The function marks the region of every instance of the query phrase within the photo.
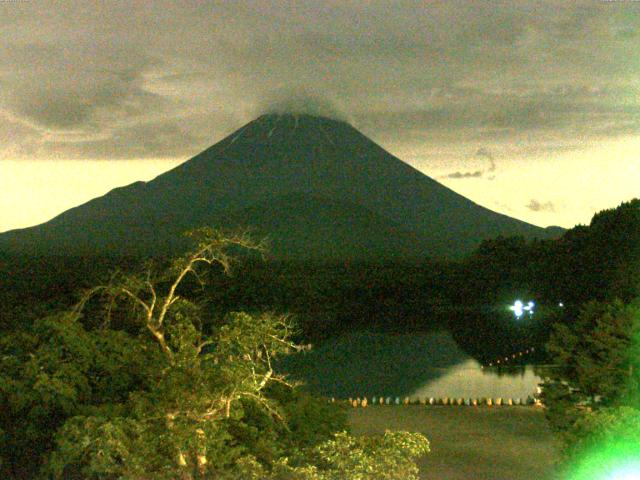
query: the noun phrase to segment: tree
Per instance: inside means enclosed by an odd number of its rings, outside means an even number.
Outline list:
[[[38,320],[27,329],[12,332],[0,338],[0,428],[4,434],[0,439],[0,478],[34,478],[45,459],[54,447],[54,434],[69,418],[102,405],[119,405],[126,402],[131,390],[148,388],[148,365],[157,364],[160,357],[156,349],[149,349],[147,343],[124,332],[111,329],[89,330],[80,322],[77,315],[59,312]]]
[[[548,282],[547,288],[554,292],[557,298],[563,300],[565,304],[580,305],[592,300],[606,302],[610,302],[618,298],[628,303],[640,295],[640,199],[634,199],[615,208],[596,213],[589,226],[579,225],[568,231],[554,243],[554,247],[545,264],[543,270]]]
[[[632,448],[635,458],[640,452],[640,409],[624,406],[616,407],[603,407],[594,412],[579,419],[575,424],[570,433],[570,440],[567,444],[566,453],[569,458],[587,457],[588,458],[599,457],[602,450],[611,450],[614,446],[616,456],[621,456],[627,452],[620,452],[621,448],[626,449]]]
[[[172,262],[168,268],[157,271],[150,267],[142,274],[114,275],[110,283],[89,289],[73,311],[47,317],[26,332],[16,332],[0,344],[0,399],[3,405],[0,427],[2,470],[6,477],[103,478],[147,479],[246,478],[318,478],[360,478],[364,463],[372,474],[385,473],[386,478],[408,478],[415,469],[414,459],[428,450],[428,441],[419,434],[392,434],[365,440],[334,434],[345,428],[344,416],[331,405],[310,399],[273,366],[276,357],[301,349],[291,340],[295,330],[288,316],[231,312],[222,321],[208,322],[199,303],[193,299],[193,283],[205,282],[207,266],[230,272],[235,247],[261,252],[262,247],[243,235],[228,235],[206,228],[192,233],[197,244],[193,252]],[[398,466],[398,474],[385,472],[392,464]],[[343,445],[360,445],[352,453]],[[387,454],[389,461],[378,459]]]
[[[284,458],[278,460],[270,471],[265,470],[261,465],[250,459],[245,459],[241,464],[242,478],[266,480],[354,480],[376,478],[387,480],[418,480],[419,469],[414,461],[429,452],[429,443],[423,435],[415,433],[386,431],[382,437],[353,437],[343,432],[335,434],[333,438],[303,452],[294,459]]]
[[[625,304],[620,301],[609,303],[591,302],[584,306],[574,324],[555,324],[548,346],[552,367],[544,370],[543,398],[547,406],[546,415],[553,429],[563,437],[566,453],[575,452],[575,448],[590,430],[587,426],[598,421],[589,419],[603,409],[611,412],[620,407],[640,408],[640,354],[638,341],[640,341],[640,309],[637,304]]]
[[[298,348],[290,339],[292,326],[286,317],[269,315],[251,316],[244,313],[231,314],[227,322],[210,335],[204,334],[197,304],[179,295],[181,286],[189,274],[201,282],[200,266],[218,264],[226,273],[230,270],[232,260],[227,251],[231,245],[258,250],[262,248],[244,236],[226,236],[214,230],[203,229],[192,234],[199,241],[194,252],[175,261],[169,270],[171,279],[163,285],[152,278],[151,271],[144,277],[126,276],[111,284],[90,289],[78,306],[77,313],[81,312],[88,301],[98,295],[106,296],[107,316],[121,299],[129,302],[157,347],[152,369],[145,376],[154,383],[134,393],[121,405],[102,405],[89,415],[79,415],[66,422],[57,435],[57,449],[52,458],[51,469],[56,476],[63,477],[71,464],[86,476],[118,475],[127,478],[139,478],[153,472],[156,478],[197,478],[214,472],[219,475],[228,470],[240,451],[221,447],[232,438],[222,420],[241,415],[242,404],[253,402],[274,418],[284,420],[277,404],[266,393],[272,382],[291,387],[283,375],[275,372],[272,361],[276,356]],[[153,351],[153,345],[143,345],[139,348]],[[77,445],[86,445],[86,449],[78,449]]]

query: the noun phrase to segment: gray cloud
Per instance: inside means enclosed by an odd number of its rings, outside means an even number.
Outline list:
[[[461,179],[478,178],[483,177],[486,173],[490,173],[496,171],[496,165],[494,156],[487,147],[480,147],[475,152],[473,156],[474,159],[479,159],[489,161],[489,167],[480,170],[468,171],[457,171],[440,177],[440,178]],[[491,181],[496,177],[492,175],[486,178]]]
[[[163,102],[163,98],[143,89],[142,74],[154,64],[154,60],[131,49],[107,50],[105,46],[90,48],[77,47],[72,50],[63,46],[34,44],[6,46],[0,53],[0,59],[6,68],[1,80],[4,93],[2,100],[3,107],[17,116],[49,130],[67,130],[79,128],[94,129],[113,121],[138,116],[151,109],[157,109]]]
[[[640,91],[636,79],[640,63],[627,53],[639,47],[640,4],[635,2],[509,2],[501,0],[481,4],[456,0],[418,4],[408,0],[374,3],[305,0],[298,2],[132,2],[124,3],[50,2],[45,1],[0,3],[0,25],[5,41],[0,49],[0,112],[30,133],[15,139],[15,126],[0,125],[2,156],[34,152],[43,158],[53,155],[75,158],[137,158],[141,156],[184,156],[265,111],[302,110],[348,119],[379,142],[393,144],[428,142],[435,151],[462,139],[470,144],[543,145],[547,150],[569,148],[578,138],[583,142],[640,133]],[[475,178],[495,169],[495,160],[489,149],[478,148],[474,159],[488,161],[487,169],[460,169],[449,178]],[[469,159],[461,155],[460,165]]]
[[[325,95],[312,92],[307,89],[301,87],[296,89],[290,88],[272,92],[266,96],[264,101],[258,108],[259,114],[268,113],[289,113],[306,114],[323,116],[341,120],[348,121],[348,114],[339,107],[336,100],[331,100]]]
[[[490,172],[495,172],[496,168],[495,158],[487,147],[481,147],[475,152],[475,156],[479,158],[483,158],[488,160],[490,165],[487,171]]]
[[[535,199],[531,199],[529,203],[525,206],[530,210],[536,212],[555,212],[555,206],[551,201],[545,202],[541,202]]]
[[[461,172],[457,171],[446,175],[441,178],[444,178],[458,179],[477,178],[482,177],[483,173],[484,172],[477,170],[479,171],[467,172]]]
[[[106,135],[96,135],[92,138],[84,136],[68,136],[62,139],[58,138],[42,141],[42,150],[50,152],[55,157],[71,159],[85,157],[87,151],[91,152],[92,157],[100,159],[135,159],[179,156],[190,150],[195,145],[200,145],[202,149],[207,145],[199,138],[188,131],[178,122],[168,122],[151,122],[113,130]]]

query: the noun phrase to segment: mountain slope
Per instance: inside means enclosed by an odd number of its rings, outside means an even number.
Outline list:
[[[273,201],[254,205],[225,215],[218,224],[248,226],[254,236],[267,238],[270,255],[282,259],[313,259],[370,260],[416,259],[425,255],[424,241],[412,232],[404,229],[397,223],[374,213],[361,206],[341,201],[301,194],[295,194],[279,197]]]
[[[368,242],[382,247],[393,256],[458,256],[469,251],[484,239],[500,235],[549,236],[545,230],[484,208],[457,194],[393,156],[345,122],[306,115],[272,115],[261,116],[190,160],[147,183],[138,182],[76,207],[41,225],[0,235],[0,250],[34,253],[69,251],[84,253],[116,252],[142,254],[171,251],[183,246],[176,238],[180,232],[205,224],[232,227],[236,225],[255,226],[282,244],[276,251],[285,256],[298,256],[285,250],[287,239],[293,239],[297,250],[315,256],[343,257],[347,246],[353,249],[352,255],[362,256]],[[327,238],[341,239],[344,249],[323,249],[318,230]],[[330,218],[342,219],[331,224]],[[310,249],[305,248],[305,235]]]

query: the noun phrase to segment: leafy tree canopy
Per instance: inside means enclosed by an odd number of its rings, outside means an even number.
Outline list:
[[[574,452],[581,439],[590,431],[588,425],[597,424],[597,417],[590,418],[601,410],[610,412],[621,407],[636,409],[640,407],[640,311],[638,303],[625,304],[620,301],[609,303],[592,302],[584,306],[574,324],[556,324],[548,345],[552,366],[544,370],[543,398],[547,406],[546,413],[551,425],[563,438],[567,452]]]
[[[227,273],[232,267],[234,247],[260,251],[263,247],[242,235],[226,235],[209,228],[192,233],[197,245],[191,253],[174,261],[168,269],[156,272],[151,268],[142,275],[114,275],[111,282],[88,290],[74,311],[51,315],[4,337],[0,343],[0,471],[5,478],[22,478],[145,479],[248,478],[353,479],[373,476],[390,479],[416,479],[415,459],[428,451],[428,442],[422,435],[397,432],[369,438],[354,438],[344,432],[345,416],[337,407],[306,396],[273,366],[277,357],[301,349],[292,340],[294,327],[288,316],[232,312],[221,322],[207,322],[203,307],[188,294],[194,289],[185,287],[187,281],[204,282],[207,268],[216,265]]]

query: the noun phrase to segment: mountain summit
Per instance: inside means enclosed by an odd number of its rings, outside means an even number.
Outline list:
[[[69,210],[42,225],[0,234],[0,251],[36,254],[61,253],[92,254],[96,253],[145,254],[170,253],[182,247],[180,233],[198,226],[249,227],[256,236],[268,236],[271,241],[271,252],[276,258],[303,259],[402,259],[424,257],[452,257],[467,253],[484,239],[502,235],[521,235],[528,237],[550,237],[552,232],[481,207],[442,185],[393,156],[347,123],[319,116],[269,113],[254,120],[198,155],[149,182],[136,182]]]

